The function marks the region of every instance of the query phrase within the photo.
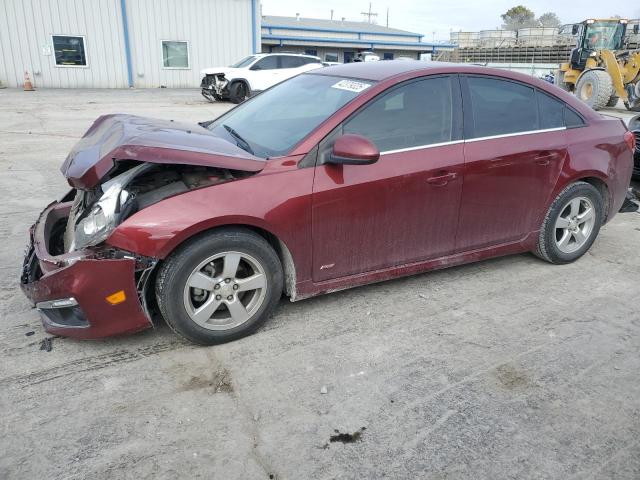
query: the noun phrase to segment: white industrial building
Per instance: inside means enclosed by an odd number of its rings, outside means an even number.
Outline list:
[[[22,87],[24,80],[24,72],[28,71],[35,88],[56,88],[197,87],[201,79],[200,70],[207,67],[230,64],[247,55],[260,51],[260,17],[258,0],[0,0],[0,83],[10,87]]]
[[[455,45],[449,44],[424,42],[421,34],[370,23],[341,20],[275,16],[262,16],[262,52],[285,52],[303,53],[320,56],[323,61],[346,63],[353,61],[357,54],[364,51],[373,51],[382,59],[389,60],[401,57],[420,59],[425,53],[432,54],[453,49]]]

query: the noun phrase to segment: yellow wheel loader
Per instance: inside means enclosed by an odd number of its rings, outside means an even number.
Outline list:
[[[628,110],[640,111],[640,50],[626,50],[625,39],[628,21],[623,19],[589,19],[573,26],[573,35],[577,35],[577,44],[571,53],[569,62],[561,64],[560,70],[555,77],[556,84],[566,90],[574,92],[580,99],[596,110],[609,106],[615,106],[620,98]],[[639,24],[634,24],[633,32],[636,36],[639,31]]]

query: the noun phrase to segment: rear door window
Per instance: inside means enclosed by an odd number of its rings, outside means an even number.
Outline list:
[[[274,55],[272,56],[268,56],[261,59],[252,66],[250,70],[270,70],[279,68],[278,65],[278,56]]]
[[[468,96],[471,102],[471,122],[467,138],[476,138],[518,133],[539,130],[538,111],[534,88],[515,82],[486,77],[466,77]]]
[[[373,141],[381,152],[448,142],[454,139],[453,119],[454,115],[454,94],[450,77],[437,77],[417,81],[395,88],[373,100],[344,124],[343,133],[359,134]]]
[[[281,60],[280,68],[297,68],[305,64],[303,57],[283,56],[282,55]]]

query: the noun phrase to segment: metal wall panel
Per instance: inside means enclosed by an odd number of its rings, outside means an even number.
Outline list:
[[[0,0],[0,82],[10,87],[22,87],[24,71],[28,70],[36,87],[53,88],[124,88],[128,86],[126,58],[120,0]],[[134,87],[198,87],[201,78],[200,70],[207,67],[228,65],[254,52],[253,39],[256,38],[256,51],[260,50],[260,16],[258,0],[126,0]],[[85,36],[86,67],[55,66],[51,34]],[[161,48],[161,40],[186,40],[189,44],[189,69],[164,69]],[[254,14],[257,29],[252,32]]]
[[[200,70],[209,67],[230,65],[245,56],[253,53],[252,38],[252,0],[127,0],[129,27],[133,61],[133,79],[136,87],[198,87],[201,79]],[[189,50],[189,69],[166,69],[163,65],[161,40],[187,41]],[[255,35],[259,44],[260,32],[259,28],[260,18],[259,11],[255,12],[257,26]]]
[[[12,87],[22,87],[25,69],[29,72],[36,87],[55,88],[74,88],[93,87],[122,88],[127,86],[126,68],[119,0],[1,0],[0,5],[0,81]],[[51,35],[79,35],[85,38],[86,67],[56,66]]]

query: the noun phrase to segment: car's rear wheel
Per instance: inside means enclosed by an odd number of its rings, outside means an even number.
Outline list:
[[[562,264],[571,262],[584,255],[595,241],[604,217],[603,200],[599,191],[589,183],[583,182],[576,182],[563,190],[552,203],[543,222],[539,237],[537,249],[535,253],[540,257],[554,264]]]
[[[208,345],[231,341],[250,334],[262,324],[277,305],[281,295],[283,286],[282,268],[277,254],[265,239],[248,230],[221,230],[200,237],[175,252],[162,266],[158,274],[156,285],[156,293],[160,310],[167,324],[177,333],[193,342]]]
[[[247,85],[242,81],[235,81],[229,88],[229,98],[232,103],[238,104],[244,101],[248,98],[249,94],[249,89]]]

